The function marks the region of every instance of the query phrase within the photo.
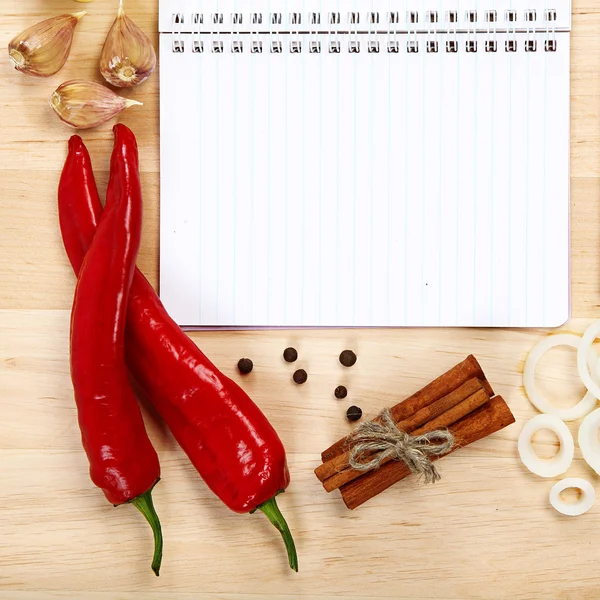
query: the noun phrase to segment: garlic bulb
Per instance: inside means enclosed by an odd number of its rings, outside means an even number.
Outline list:
[[[50,98],[50,105],[62,121],[76,128],[86,129],[102,124],[130,106],[143,104],[134,100],[122,98],[104,86],[94,82],[79,80],[73,80],[64,83],[57,88]]]
[[[106,38],[100,59],[100,71],[107,82],[117,87],[131,87],[139,84],[146,80],[153,72],[156,66],[156,55],[150,39],[125,13],[121,2],[117,16]]]
[[[26,74],[41,77],[47,77],[55,74],[62,68],[68,58],[75,28],[79,20],[87,13],[83,11],[78,13],[60,15],[40,22],[30,27],[12,39],[8,47],[10,57],[16,69]]]

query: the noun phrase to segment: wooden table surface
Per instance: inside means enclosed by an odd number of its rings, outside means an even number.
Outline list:
[[[29,79],[13,71],[5,54],[0,68],[0,599],[68,598],[105,600],[234,598],[238,600],[288,598],[598,598],[600,594],[598,527],[600,505],[578,518],[561,517],[547,503],[552,482],[530,475],[517,459],[516,438],[524,421],[535,414],[521,389],[521,372],[528,349],[547,332],[531,330],[362,330],[199,333],[192,337],[219,366],[241,383],[271,419],[288,449],[292,483],[279,502],[295,535],[300,559],[300,573],[288,570],[280,537],[261,515],[233,515],[209,492],[155,414],[145,414],[149,433],[160,454],[163,478],[153,494],[165,534],[165,555],[160,579],[150,572],[151,538],[147,525],[132,507],[112,508],[90,481],[77,425],[68,361],[69,313],[75,281],[59,238],[55,191],[71,132],[54,117],[45,100],[60,82],[77,77],[99,79],[96,64],[104,37],[116,11],[117,0],[95,0],[78,28],[70,60],[59,74],[47,80]],[[370,416],[411,393],[471,353],[478,357],[496,390],[508,400],[518,423],[442,461],[443,481],[427,487],[410,478],[353,512],[346,510],[337,492],[327,495],[313,475],[321,450],[350,430],[343,413],[354,402]],[[573,321],[565,328],[579,332],[600,315],[600,0],[574,0],[572,48],[572,121],[571,168]],[[157,76],[128,95],[145,103],[121,116],[138,135],[145,202],[143,244],[138,264],[155,285],[158,278],[158,207],[159,203],[158,80]],[[52,15],[84,8],[70,0],[0,0],[0,48],[29,24]],[[583,392],[575,372],[574,352],[556,352],[540,368],[540,387],[558,402],[573,403]],[[101,190],[105,188],[112,136],[109,124],[82,135],[91,152]],[[129,14],[157,41],[157,1],[125,0]],[[280,358],[286,345],[295,345],[310,379],[303,387],[291,383],[292,368]],[[576,459],[567,475],[584,476],[598,487],[598,479],[576,450]],[[343,348],[353,348],[360,357],[355,367],[345,370],[336,359]],[[234,370],[240,356],[253,357],[254,372],[242,380]],[[347,401],[336,401],[331,391],[341,383],[350,389]],[[536,442],[543,456],[554,452],[551,438]]]

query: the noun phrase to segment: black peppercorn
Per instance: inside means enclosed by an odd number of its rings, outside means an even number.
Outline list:
[[[352,421],[356,421],[360,419],[362,416],[362,411],[359,407],[355,406],[352,406],[348,408],[346,415],[348,420]]]
[[[354,365],[357,361],[357,357],[355,353],[351,350],[345,350],[340,353],[339,360],[342,365],[346,367],[350,367]]]
[[[298,353],[296,349],[292,347],[289,347],[285,349],[283,353],[283,357],[285,361],[291,363],[296,361],[298,357]]]
[[[300,369],[296,371],[295,371],[293,375],[293,381],[298,384],[302,384],[306,382],[308,377],[307,373],[304,369]]]
[[[346,397],[348,393],[346,388],[347,387],[339,385],[341,386],[336,387],[334,393],[335,397],[338,399],[342,399]]]
[[[237,367],[240,373],[246,375],[244,374],[249,374],[253,369],[253,363],[251,359],[247,358],[241,358],[238,362]]]

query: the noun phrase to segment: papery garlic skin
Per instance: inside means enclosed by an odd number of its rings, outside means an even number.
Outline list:
[[[84,129],[95,127],[107,121],[128,107],[143,104],[137,101],[123,98],[99,83],[81,80],[73,80],[61,84],[50,97],[50,105],[63,122],[75,128]]]
[[[77,13],[60,15],[40,22],[30,27],[12,39],[8,47],[9,55],[14,65],[15,69],[28,75],[40,77],[48,77],[58,72],[64,65],[69,55],[75,28],[80,19],[85,15],[86,11]]]
[[[146,80],[154,71],[156,66],[156,56],[155,51],[149,38],[125,13],[121,5],[117,16],[105,40],[100,59],[100,71],[107,82],[116,87],[131,87],[139,84]]]

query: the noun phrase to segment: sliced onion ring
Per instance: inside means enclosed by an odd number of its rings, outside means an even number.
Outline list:
[[[566,478],[554,484],[550,491],[549,499],[552,506],[559,512],[567,516],[578,516],[585,513],[594,505],[595,499],[595,492],[593,486],[589,481],[579,478]],[[560,498],[560,493],[569,488],[574,488],[580,490],[582,495],[579,501],[575,503],[568,503]]]
[[[578,434],[578,442],[582,452],[583,457],[591,468],[598,474],[600,474],[600,442],[598,438],[598,431],[600,428],[600,409],[597,409],[584,418],[580,426]]]
[[[557,346],[567,346],[578,349],[578,369],[580,356],[585,360],[596,373],[597,360],[595,351],[591,347],[583,354],[582,339],[574,334],[565,333],[547,336],[532,348],[526,360],[523,376],[524,389],[530,401],[540,412],[555,416],[566,421],[576,420],[588,414],[596,406],[596,398],[600,396],[600,388],[596,397],[586,384],[588,391],[581,401],[572,407],[564,408],[556,407],[540,394],[535,383],[535,369],[541,357],[549,350]]]
[[[518,439],[518,450],[523,464],[533,473],[542,477],[554,477],[565,473],[571,465],[574,454],[574,440],[568,427],[561,419],[553,415],[545,414],[540,414],[529,420],[522,429]],[[552,459],[542,459],[538,457],[533,448],[531,441],[533,434],[542,429],[549,429],[557,435],[560,443],[560,449]]]
[[[585,332],[579,344],[577,359],[577,364],[580,377],[588,391],[597,398],[600,398],[600,385],[593,379],[588,367],[595,373],[594,367],[589,360],[590,353],[593,352],[593,343],[600,333],[600,319],[591,324]]]

